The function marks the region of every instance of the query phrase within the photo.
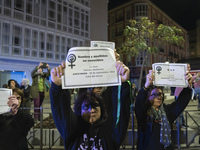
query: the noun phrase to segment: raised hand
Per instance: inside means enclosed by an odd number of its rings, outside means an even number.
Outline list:
[[[46,65],[46,66],[49,70],[49,65],[47,64]]]
[[[128,67],[123,64],[122,62],[118,61],[117,61],[115,65],[118,73],[121,77],[121,81],[124,82],[128,80],[130,75],[130,71]]]
[[[191,74],[188,72],[185,74],[185,79],[186,79],[190,87],[192,87],[193,78]]]
[[[114,50],[116,61],[119,61],[120,57],[120,56],[116,51],[116,49]]]
[[[18,109],[20,105],[19,100],[15,97],[17,96],[13,95],[9,97],[8,98],[8,102],[7,103],[9,107],[11,107],[10,111],[12,115],[16,115],[18,111]]]
[[[154,73],[154,71],[153,70],[149,70],[149,74],[146,75],[146,79],[145,88],[148,88],[153,82],[155,78]]]
[[[65,66],[65,62],[62,63],[62,64],[57,67],[52,69],[51,72],[51,81],[55,83],[56,85],[60,86],[62,82],[61,81],[61,77],[64,73]]]
[[[43,64],[41,61],[38,66],[39,69]]]

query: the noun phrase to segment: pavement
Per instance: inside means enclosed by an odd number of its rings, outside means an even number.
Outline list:
[[[199,112],[197,108],[198,104],[198,101],[195,101],[195,102],[191,100],[183,113],[188,126],[187,128],[181,128],[181,129],[184,133],[184,135],[180,135],[180,137],[187,137],[186,130],[188,130],[188,142],[187,146],[184,142],[184,144],[176,145],[176,149],[174,150],[200,150],[200,116],[200,110]],[[43,105],[43,118],[44,118],[48,117],[51,112],[50,101],[49,96],[44,100]],[[165,92],[164,90],[165,95],[165,99],[164,103],[169,104],[173,102],[174,100],[174,96],[171,96],[168,89]],[[64,146],[53,146],[50,148],[48,147],[50,146],[42,146],[42,148],[44,150],[51,149],[58,150],[63,150],[64,148]],[[125,149],[128,150],[133,150],[132,145],[124,145],[124,146],[119,149],[121,150]],[[40,146],[34,146],[34,149],[35,150],[40,150],[41,148]],[[33,112],[33,110],[30,111]],[[29,148],[32,149],[33,149],[33,148]],[[135,147],[134,149],[136,149]]]

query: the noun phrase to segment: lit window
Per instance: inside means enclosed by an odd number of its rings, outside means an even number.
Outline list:
[[[142,15],[142,17],[146,16],[147,18],[148,14],[148,5],[145,3],[138,3],[140,4],[135,4],[135,15],[139,17],[141,17]]]

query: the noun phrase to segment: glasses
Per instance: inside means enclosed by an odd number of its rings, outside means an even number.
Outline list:
[[[152,94],[151,95],[151,96],[156,97],[164,97],[164,94],[162,93],[154,93]]]
[[[99,103],[91,103],[89,104],[83,104],[82,106],[82,110],[87,110],[92,108],[95,109],[96,109],[101,106],[100,105]]]

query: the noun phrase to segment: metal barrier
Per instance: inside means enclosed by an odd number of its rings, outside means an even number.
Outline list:
[[[36,140],[36,135],[35,135],[38,130],[40,130],[39,142],[39,146],[40,148],[38,149],[42,150],[44,145],[43,136],[44,135],[43,132],[44,131],[43,124],[43,119],[44,119],[46,118],[43,118],[46,113],[47,117],[49,117],[49,125],[50,125],[50,118],[52,115],[52,113],[50,112],[45,112],[42,110],[48,110],[48,109],[50,110],[51,108],[43,108],[42,106],[39,108],[22,108],[24,107],[20,108],[23,110],[24,109],[30,109],[34,111],[34,109],[39,109],[40,111],[40,122],[35,122],[34,126],[31,129],[28,134],[27,138],[27,142],[30,148],[30,149],[34,149],[36,145],[34,140]],[[48,139],[48,148],[51,149],[53,148],[60,138],[61,139],[62,139],[60,135],[59,136],[59,137],[54,140],[52,140],[51,133],[54,133],[53,132],[53,131],[51,132],[51,130],[50,126],[48,127],[50,128],[44,128],[47,129],[49,134],[47,135],[49,136]],[[34,119],[34,114],[37,114],[33,112],[32,114],[31,112],[31,114]],[[38,128],[36,128],[36,124],[37,126],[39,123],[40,127]],[[64,145],[63,148],[64,150]],[[57,131],[57,128],[56,129]],[[38,144],[37,145],[38,147]]]
[[[200,126],[197,122],[192,116],[189,112],[200,112],[197,110],[192,110],[188,111],[186,111],[182,112],[185,113],[186,128],[185,132],[186,136],[185,138],[186,144],[186,146],[188,149],[193,142],[195,138],[199,135],[200,135]],[[40,109],[40,129],[39,127],[40,133],[40,150],[44,149],[43,148],[43,118],[44,114],[48,114],[49,117],[49,119],[51,115],[52,117],[52,113],[50,112],[47,113],[42,110],[46,110],[51,108],[43,108],[42,106],[39,108],[28,108],[31,109]],[[188,133],[188,126],[187,128],[188,122],[188,116],[194,122],[197,127],[197,130],[195,134],[189,142]],[[30,148],[30,149],[34,149],[35,145],[34,143],[30,143],[30,142],[32,138],[32,142],[35,138],[35,133],[36,133],[38,128],[35,128],[35,125],[29,132],[29,137],[27,139],[28,144]],[[60,138],[61,141],[62,140],[61,136],[58,137],[54,140],[52,140],[53,138],[50,133],[51,133],[51,130],[49,126],[48,131],[49,129],[49,135],[48,133],[49,139],[48,148],[51,149],[53,148]],[[177,148],[180,150],[181,146],[180,137],[180,133],[181,129],[179,127],[179,121],[178,121],[177,128]],[[135,145],[134,144],[134,133],[132,133],[132,150],[134,150]],[[133,126],[134,120],[133,121],[134,115],[134,111],[132,107],[132,130],[134,130]],[[32,116],[34,116],[34,113],[32,113]],[[200,141],[200,136],[199,138],[199,143]],[[50,119],[49,120],[49,125],[50,123]],[[64,150],[64,145],[63,148]]]
[[[186,143],[186,147],[189,147],[190,145],[197,135],[199,135],[200,131],[200,126],[196,121],[189,113],[188,111],[185,111],[186,125],[186,138],[187,136]],[[191,141],[188,141],[188,127],[187,126],[188,122],[186,121],[188,121],[188,117],[186,116],[189,116],[197,126],[197,131],[195,135],[194,136]],[[193,111],[195,111],[194,109]],[[198,111],[197,109],[196,111]]]
[[[192,143],[193,143],[195,139],[200,133],[200,126],[197,122],[192,116],[189,112],[198,112],[198,110],[189,110],[191,111],[186,111],[182,112],[186,114],[184,115],[185,117],[186,126],[185,129],[186,129],[185,131],[186,137],[185,135],[186,140],[185,138],[186,143],[186,147],[189,148]],[[197,130],[193,137],[192,137],[190,141],[189,142],[188,131],[188,117],[190,117],[190,118],[197,127]],[[180,135],[181,128],[180,127],[180,115],[177,119],[177,124],[176,122],[177,128],[177,146],[178,150],[182,149],[181,148]],[[200,136],[199,138],[199,145],[200,143]],[[194,130],[193,130],[194,132],[196,131]]]

